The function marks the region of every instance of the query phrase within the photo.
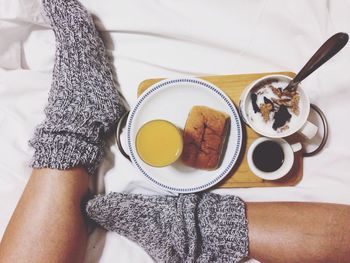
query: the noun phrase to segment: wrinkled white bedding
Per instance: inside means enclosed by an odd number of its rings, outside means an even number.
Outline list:
[[[95,15],[97,25],[113,58],[121,91],[131,107],[135,103],[137,86],[143,80],[148,78],[167,77],[282,71],[298,71],[322,43],[330,36],[339,31],[350,32],[350,2],[346,0],[320,0],[300,1],[256,0],[252,1],[234,0],[215,1],[211,0],[181,0],[177,1],[163,0],[98,0],[83,0],[84,5]],[[40,14],[40,4],[38,0],[0,0],[0,235],[1,237],[31,171],[27,166],[32,153],[27,144],[34,127],[43,117],[43,108],[46,103],[54,60],[55,41],[53,33]],[[350,84],[350,44],[334,58],[303,82],[312,102],[321,107],[327,116],[330,126],[330,137],[325,149],[317,156],[304,160],[304,178],[296,187],[278,188],[226,189],[214,192],[235,194],[247,201],[262,201],[285,200],[330,202],[350,204],[350,144],[349,140]],[[106,233],[100,229],[91,234],[86,262],[153,262],[146,253],[134,243],[114,233]],[[102,168],[109,167],[107,173],[99,181],[98,188],[102,190],[104,181],[106,191],[118,191],[152,193],[163,193],[143,178],[119,152],[116,147],[111,147],[114,156],[109,156]]]

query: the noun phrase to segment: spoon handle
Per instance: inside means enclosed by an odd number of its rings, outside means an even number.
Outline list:
[[[304,66],[289,84],[286,88],[287,90],[291,90],[299,84],[303,80],[312,73],[336,54],[345,46],[348,41],[349,37],[347,33],[339,32],[328,39],[316,52]]]

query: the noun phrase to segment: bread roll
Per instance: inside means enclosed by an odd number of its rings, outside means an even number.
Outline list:
[[[182,161],[189,166],[201,169],[211,170],[217,168],[221,159],[222,150],[229,127],[229,120],[230,118],[228,114],[215,110],[205,106],[194,106],[191,110],[187,119],[183,133],[184,145],[182,156]]]

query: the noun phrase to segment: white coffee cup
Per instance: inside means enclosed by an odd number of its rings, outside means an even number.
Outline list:
[[[262,117],[260,113],[254,113],[251,98],[251,94],[252,90],[256,90],[262,83],[273,80],[276,80],[279,86],[285,86],[292,80],[290,77],[283,75],[268,75],[251,83],[246,87],[242,93],[240,98],[239,107],[242,118],[244,122],[248,125],[255,131],[261,135],[266,137],[275,138],[281,138],[286,137],[293,134],[297,132],[299,133],[308,139],[312,139],[316,135],[318,128],[317,126],[307,120],[310,112],[310,101],[308,96],[299,84],[297,90],[300,96],[299,106],[300,112],[298,116],[292,115],[290,123],[289,128],[283,131],[278,132],[273,130],[270,124],[270,128],[263,125]],[[260,121],[257,119],[260,118]]]
[[[300,143],[290,144],[285,140],[280,138],[274,138],[260,137],[253,142],[250,146],[247,153],[247,160],[250,170],[257,176],[263,179],[268,180],[275,180],[281,178],[289,173],[293,166],[294,160],[294,153],[301,150],[302,146]],[[279,168],[275,170],[270,172],[266,172],[259,169],[253,159],[254,152],[258,146],[262,143],[268,141],[272,141],[277,143],[280,147],[283,152],[283,162]],[[272,159],[275,156],[271,156]]]

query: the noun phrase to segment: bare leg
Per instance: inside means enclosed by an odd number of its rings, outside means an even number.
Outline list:
[[[83,260],[86,243],[86,231],[81,210],[81,202],[88,190],[88,176],[85,170],[90,174],[94,174],[102,158],[106,138],[113,130],[117,121],[123,113],[124,109],[120,97],[116,91],[112,73],[102,40],[99,36],[90,14],[78,0],[42,0],[43,9],[51,25],[56,37],[56,56],[51,87],[49,95],[48,104],[45,109],[45,119],[36,129],[30,143],[34,150],[31,166],[35,168],[8,226],[0,247],[0,262],[79,262]],[[67,169],[73,167],[85,167],[81,168]]]
[[[66,171],[47,169],[34,169],[23,194],[10,221],[0,245],[0,262],[14,262],[18,263],[23,262],[82,262],[84,258],[87,239],[87,231],[81,211],[81,202],[87,192],[89,177],[83,168],[75,168]]]
[[[13,215],[0,246],[0,262],[82,262],[84,255],[87,235],[80,207],[81,201],[88,190],[88,176],[83,169],[78,168],[65,171],[46,169],[34,170],[32,175]],[[249,248],[251,257],[263,262],[350,262],[350,206],[332,204],[284,202],[280,203],[247,203],[247,214],[249,222]]]
[[[350,206],[333,204],[309,203],[297,203],[283,202],[281,203],[247,203],[247,212],[249,224],[249,242],[250,256],[262,262],[285,262],[350,262]]]

